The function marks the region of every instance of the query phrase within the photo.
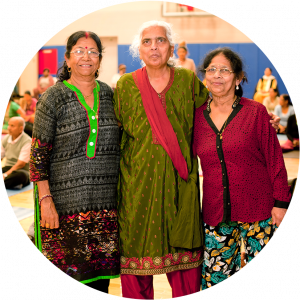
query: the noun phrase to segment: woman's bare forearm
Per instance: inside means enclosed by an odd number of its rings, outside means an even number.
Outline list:
[[[43,197],[44,195],[51,194],[50,191],[49,184],[48,180],[43,180],[45,181],[40,181],[36,182],[38,187],[39,194],[39,198]]]

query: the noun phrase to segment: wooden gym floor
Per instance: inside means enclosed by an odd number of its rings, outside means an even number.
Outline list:
[[[172,297],[171,289],[168,283],[166,275],[158,275],[154,277],[154,288],[155,294],[154,299],[167,299]],[[32,190],[28,190],[30,191],[21,192],[13,196],[9,197],[10,202],[13,207],[19,207],[33,209],[34,205],[33,206],[33,201]],[[296,178],[298,173],[299,162],[299,158],[293,158],[287,157],[289,158],[284,158],[286,167],[288,174],[288,179]],[[117,296],[122,296],[121,292],[120,279],[119,278],[111,280],[109,290],[109,294]],[[33,221],[33,216],[32,216],[19,221],[26,234],[29,227]]]

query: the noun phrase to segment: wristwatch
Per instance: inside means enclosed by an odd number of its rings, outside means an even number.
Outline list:
[[[5,173],[3,173],[4,178],[6,178],[8,175]]]

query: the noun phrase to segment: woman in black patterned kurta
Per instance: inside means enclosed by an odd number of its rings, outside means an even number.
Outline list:
[[[117,215],[116,208],[116,190],[118,178],[119,160],[119,130],[112,103],[113,92],[109,86],[102,82],[96,80],[102,57],[102,46],[99,37],[91,32],[80,31],[71,35],[68,40],[64,65],[59,71],[57,84],[51,87],[43,94],[38,102],[33,132],[30,170],[31,174],[31,180],[35,182],[35,223],[36,245],[45,256],[60,269],[73,278],[94,288],[108,293],[109,278],[119,277],[119,257]]]

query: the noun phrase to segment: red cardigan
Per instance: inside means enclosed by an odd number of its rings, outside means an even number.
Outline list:
[[[194,128],[194,153],[199,156],[203,173],[203,202],[202,206],[204,223],[214,226],[223,221],[230,221],[253,222],[263,220],[271,217],[271,211],[273,207],[287,208],[291,198],[287,181],[287,175],[281,150],[276,133],[269,122],[270,118],[264,106],[257,102],[242,97],[240,102],[228,118],[227,125],[223,133],[223,139],[220,140],[219,132],[212,121],[206,109],[207,103],[196,109]]]

